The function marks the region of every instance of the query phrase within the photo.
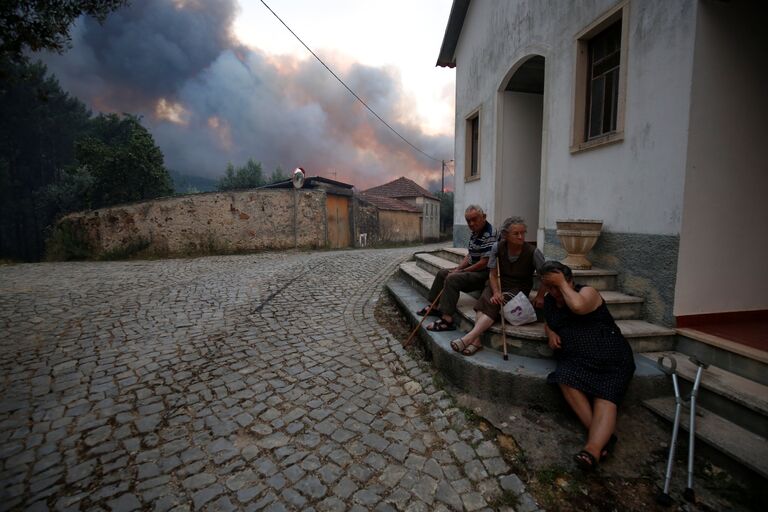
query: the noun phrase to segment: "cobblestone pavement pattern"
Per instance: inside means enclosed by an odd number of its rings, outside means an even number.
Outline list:
[[[464,422],[445,393],[434,388],[430,375],[405,355],[388,331],[374,321],[373,312],[383,282],[413,249],[281,253],[162,261],[40,264],[0,267],[0,458],[2,465],[0,508],[38,510],[320,510],[481,510],[507,489],[522,493],[521,481],[511,475],[495,444]]]

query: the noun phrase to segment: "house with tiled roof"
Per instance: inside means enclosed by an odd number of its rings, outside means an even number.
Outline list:
[[[395,199],[408,204],[416,208],[422,213],[421,230],[423,240],[433,240],[440,237],[440,199],[407,177],[401,177],[395,180],[376,187],[371,188],[362,192],[367,196],[375,196]]]
[[[391,197],[372,195],[364,192],[359,195],[359,199],[368,203],[376,208],[377,230],[375,238],[375,242],[414,242],[422,240],[422,212],[421,208],[404,201]]]

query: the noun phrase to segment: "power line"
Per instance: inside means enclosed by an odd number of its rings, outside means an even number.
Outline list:
[[[380,116],[341,79],[314,51],[307,46],[303,41],[267,4],[264,0],[260,1],[277,19],[328,71],[334,77],[369,111],[390,130],[401,139],[415,150],[436,162],[441,162],[442,160],[432,156],[422,150],[410,142],[389,124]]]

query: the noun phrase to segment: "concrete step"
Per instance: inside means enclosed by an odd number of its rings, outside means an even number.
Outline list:
[[[438,251],[435,251],[435,255],[443,258],[452,262],[455,266],[461,262],[468,252],[466,248],[454,248],[450,247],[448,248],[444,248]]]
[[[528,357],[510,352],[509,359],[505,361],[498,351],[485,349],[468,358],[450,349],[450,341],[457,336],[457,332],[429,332],[423,325],[419,330],[419,336],[437,369],[453,384],[476,397],[514,405],[543,407],[558,410],[562,409],[563,403],[558,387],[546,384],[546,378],[557,366],[552,358]],[[624,400],[635,404],[647,398],[657,397],[665,381],[666,376],[645,358],[636,357],[637,370]],[[385,286],[413,327],[422,319],[413,313],[423,306],[423,296],[401,277],[395,275]]]
[[[696,439],[702,441],[712,448],[764,478],[768,480],[768,439],[747,430],[715,413],[697,405],[696,412]],[[646,400],[642,403],[653,412],[670,422],[674,421],[675,400],[671,397],[660,397]],[[686,438],[681,432],[688,432],[690,410],[684,407],[681,414],[679,439]]]
[[[453,268],[458,265],[454,262],[433,253],[416,253],[414,256],[414,260],[419,267],[434,275],[438,273],[440,270]]]
[[[440,250],[428,253],[415,253],[414,258],[422,268],[434,274],[439,270],[443,268],[453,268],[462,260],[467,251],[466,249],[450,248],[445,248]],[[616,290],[617,286],[617,278],[618,272],[604,269],[595,268],[588,270],[573,270],[575,283],[591,286],[600,291]],[[538,276],[534,276],[534,289],[537,289],[539,285],[539,280]],[[638,299],[641,303],[643,299]]]
[[[617,320],[617,324],[635,352],[670,350],[674,349],[675,338],[673,330],[657,326],[641,320]],[[527,357],[540,358],[549,358],[553,354],[547,343],[543,321],[521,326],[506,326],[507,346],[508,352]],[[414,262],[407,262],[400,265],[399,276],[411,285],[416,293],[421,296],[421,301],[414,310],[414,312],[424,306],[428,291],[431,286],[434,276],[421,268]],[[474,306],[476,298],[463,292],[457,304],[459,315],[459,331],[452,331],[452,339],[464,332],[468,332],[474,326],[475,318]],[[494,350],[502,350],[503,342],[501,324],[497,323],[488,330],[483,337],[483,344]]]
[[[768,386],[768,352],[764,351],[692,329],[686,328],[676,329],[678,337],[677,350],[682,353],[695,356],[704,362],[717,361],[717,366],[727,371]]]
[[[602,290],[601,294],[605,300],[612,314],[615,319],[641,319],[644,299],[615,291]],[[449,262],[443,258],[436,256],[432,253],[422,253],[415,256],[415,262],[416,266],[434,276],[440,270],[454,267],[453,263]],[[532,302],[536,294],[536,285],[529,296]],[[468,294],[478,299],[481,292],[472,292]],[[425,296],[427,295],[432,282],[430,281],[428,286],[425,291]],[[540,321],[542,319],[540,310],[537,312]]]
[[[698,403],[709,410],[732,421],[741,427],[768,439],[768,386],[745,378],[725,370],[717,366],[712,365],[703,371],[698,398]],[[697,367],[690,359],[688,355],[677,352],[653,352],[641,354],[655,363],[661,355],[673,358],[677,361],[677,371],[683,396],[689,395],[695,378]],[[671,382],[668,389],[673,392]],[[717,362],[702,360],[706,363]]]

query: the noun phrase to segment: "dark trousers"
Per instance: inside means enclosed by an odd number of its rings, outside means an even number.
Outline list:
[[[438,308],[443,314],[453,316],[456,311],[456,306],[461,292],[482,291],[488,278],[488,271],[484,270],[475,272],[460,272],[450,273],[445,269],[439,271],[436,276],[431,287],[428,298],[431,304],[444,287],[443,295],[441,295]]]

